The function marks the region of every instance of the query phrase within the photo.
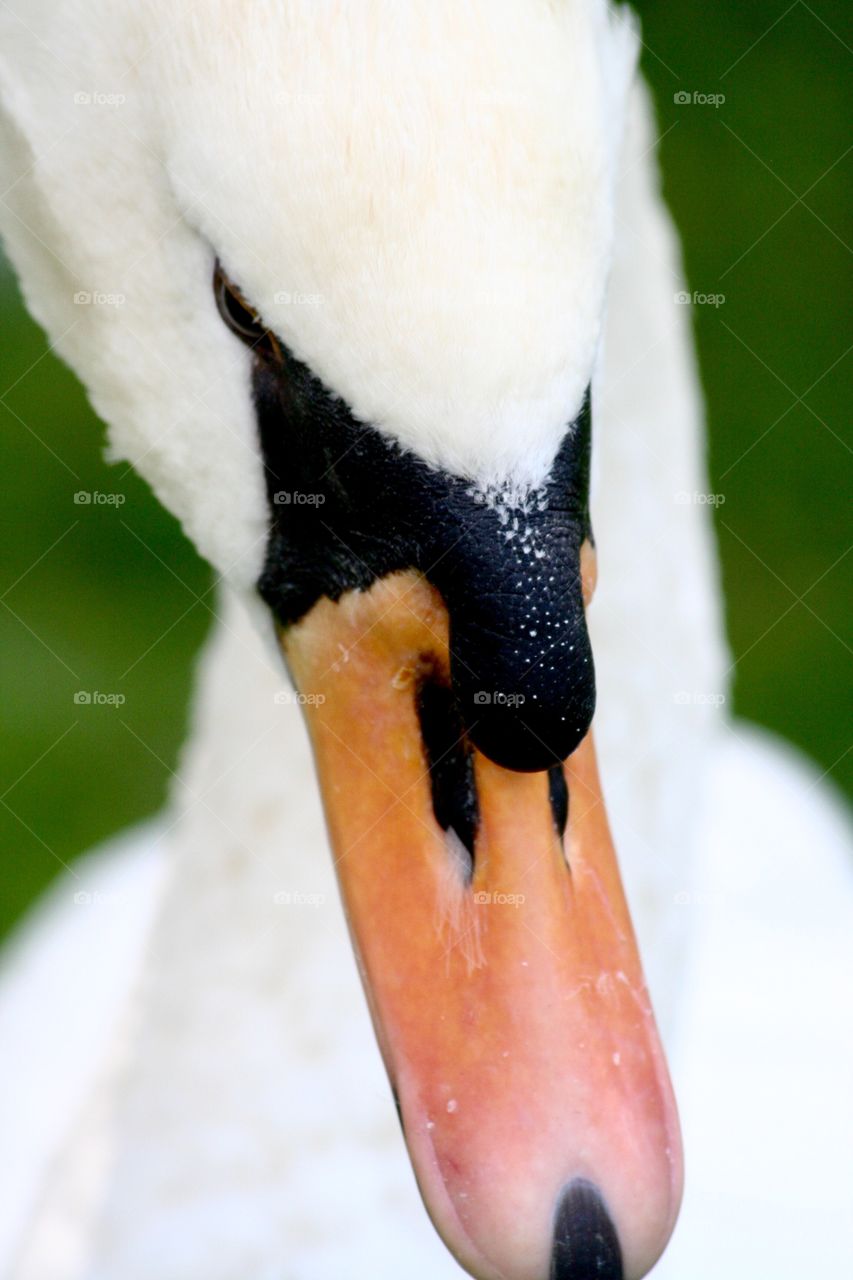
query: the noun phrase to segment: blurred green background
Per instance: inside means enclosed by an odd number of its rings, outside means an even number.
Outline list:
[[[657,97],[666,193],[682,233],[690,289],[725,295],[725,305],[692,308],[709,411],[711,491],[726,495],[716,515],[734,667],[736,712],[777,730],[811,755],[839,787],[853,793],[851,740],[850,549],[851,272],[853,11],[847,0],[771,4],[733,0],[642,0],[645,72]],[[211,620],[210,572],[134,474],[101,461],[103,432],[74,377],[48,351],[44,336],[24,312],[12,275],[0,260],[0,444],[5,493],[0,513],[0,617],[2,729],[0,740],[1,934],[75,854],[162,804],[186,725],[193,659]],[[124,706],[76,707],[73,698],[78,689],[123,693]],[[124,507],[73,505],[75,489],[122,493]],[[725,94],[721,105],[675,102],[676,93]]]

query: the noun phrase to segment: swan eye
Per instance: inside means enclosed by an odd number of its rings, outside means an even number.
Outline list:
[[[276,338],[266,327],[258,314],[244,298],[236,286],[230,280],[217,260],[214,272],[214,295],[219,314],[230,330],[234,333],[257,354],[268,359],[277,359],[281,353]]]

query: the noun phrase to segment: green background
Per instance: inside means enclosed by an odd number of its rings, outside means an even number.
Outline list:
[[[853,11],[847,0],[770,4],[728,0],[643,0],[644,68],[657,98],[666,193],[682,233],[690,289],[726,295],[724,306],[692,308],[709,411],[711,491],[726,495],[716,517],[733,653],[736,712],[777,730],[808,752],[849,795],[853,787],[849,610],[852,557],[849,550],[851,315],[851,72],[853,68]],[[9,269],[0,269],[0,443],[5,494],[0,510],[0,627],[3,731],[0,740],[1,933],[65,864],[98,840],[161,805],[186,725],[193,656],[211,620],[210,572],[135,475],[101,460],[103,432],[75,379],[47,350],[44,336],[25,314]],[[72,695],[79,689],[123,692],[123,707],[76,707]],[[123,493],[123,508],[73,505],[76,489]],[[678,92],[726,95],[723,105],[676,104]]]

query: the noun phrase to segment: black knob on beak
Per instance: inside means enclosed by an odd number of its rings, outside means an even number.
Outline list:
[[[434,578],[446,601],[450,617],[451,675],[469,736],[482,752],[504,767],[520,771],[546,770],[571,755],[589,729],[595,706],[594,666],[585,615],[581,570],[581,547],[591,536],[588,508],[590,417],[588,396],[577,420],[568,430],[544,487],[517,503],[495,501],[476,511],[455,512],[458,523],[465,521],[465,532],[446,559],[440,561]]]
[[[445,590],[451,622],[451,676],[468,735],[480,751],[505,768],[528,772],[548,769],[570,756],[588,731],[595,707],[594,666],[581,593],[579,531],[559,517],[538,520],[538,535],[471,564]],[[540,559],[534,555],[537,549],[545,549]]]
[[[460,639],[454,647],[452,666],[454,685],[470,739],[480,751],[502,767],[522,772],[545,771],[569,757],[589,730],[595,707],[595,688],[591,651],[585,626],[567,628],[555,648],[534,659],[527,671],[521,669],[529,656],[523,649],[518,652],[523,661],[510,671],[500,655],[471,655],[471,661],[476,663],[476,674],[463,655],[471,650]],[[570,654],[563,669],[564,653]]]

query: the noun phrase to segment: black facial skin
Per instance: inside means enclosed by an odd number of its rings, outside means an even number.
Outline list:
[[[555,765],[548,770],[549,788],[549,796],[555,828],[562,842],[568,822],[569,810],[569,794],[564,772],[560,765]]]
[[[588,508],[590,433],[589,394],[575,423],[569,425],[545,486],[526,501],[524,510],[486,501],[467,481],[432,468],[353,417],[344,402],[330,394],[310,370],[281,348],[278,359],[255,361],[254,391],[272,520],[265,566],[259,584],[261,594],[284,627],[299,621],[322,595],[335,600],[348,590],[363,589],[396,570],[419,570],[441,593],[450,615],[451,681],[469,737],[484,754],[505,767],[523,771],[545,770],[571,754],[589,728],[595,704],[594,671],[582,600],[579,562],[581,543],[591,536]]]
[[[471,882],[474,868],[476,837],[479,826],[479,805],[471,750],[453,690],[445,684],[432,679],[423,679],[418,692],[418,710],[423,744],[429,772],[435,818],[444,831],[453,829],[468,857],[467,865],[460,868],[467,884]]]

